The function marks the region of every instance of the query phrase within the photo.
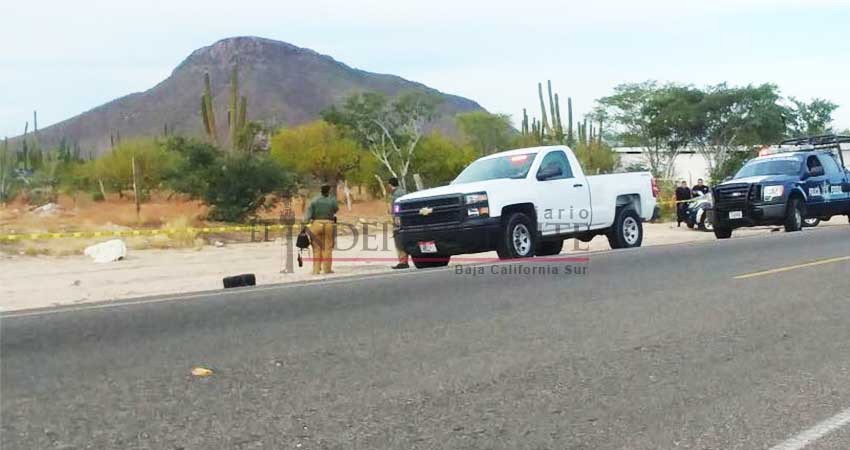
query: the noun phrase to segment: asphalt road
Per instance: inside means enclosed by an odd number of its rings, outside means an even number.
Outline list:
[[[850,449],[850,428],[834,417],[850,407],[850,259],[850,226],[760,237],[590,254],[588,262],[542,259],[519,264],[480,264],[484,273],[456,273],[455,269],[421,271],[315,284],[269,287],[115,305],[7,314],[0,320],[2,449],[206,449],[291,448],[434,449],[767,449],[783,444],[783,450],[797,450],[790,438],[809,429],[809,449]],[[214,375],[199,379],[189,373],[194,365],[212,368]],[[491,274],[493,267],[544,271],[540,273]],[[736,277],[777,268],[789,270]]]

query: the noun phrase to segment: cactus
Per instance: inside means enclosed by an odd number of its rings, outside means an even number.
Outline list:
[[[575,142],[573,128],[573,118],[572,101],[570,96],[567,100],[568,114],[568,124],[567,141],[567,145],[572,147],[575,146]]]
[[[600,146],[602,145],[603,125],[603,118],[601,117],[599,118],[598,133],[598,142]]]
[[[546,134],[549,130],[549,126],[547,116],[543,95],[542,83],[538,83],[538,93],[540,105],[541,113],[542,114],[541,119],[541,129],[542,133]]]
[[[201,112],[205,130],[210,141],[214,144],[218,145],[217,130],[214,108],[212,101],[211,83],[208,71],[204,76],[204,93],[202,97],[202,107]]]
[[[551,127],[550,131],[551,131],[553,135],[557,134],[557,121],[555,113],[555,109],[553,96],[551,80],[547,80],[547,86],[550,112],[551,122]]]
[[[528,135],[529,133],[529,125],[527,111],[524,107],[523,109],[523,116],[521,128],[521,134],[524,135]]]
[[[238,66],[234,64],[231,73],[230,100],[228,114],[228,123],[230,131],[230,138],[231,146],[235,149],[235,143],[238,130],[240,129],[238,125],[239,115],[239,106],[238,73]]]
[[[555,124],[556,134],[559,142],[563,141],[563,130],[559,102],[559,95],[556,93],[554,97],[555,103],[554,115],[555,119]]]
[[[238,113],[237,127],[238,131],[244,129],[246,125],[247,111],[247,98],[244,96],[242,96],[240,105]]]

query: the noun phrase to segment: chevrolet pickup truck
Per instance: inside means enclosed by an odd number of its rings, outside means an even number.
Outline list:
[[[844,144],[850,144],[850,136],[825,135],[784,141],[779,145],[763,150],[760,156],[747,162],[732,179],[715,186],[713,194],[714,203],[712,212],[715,236],[719,239],[729,238],[735,228],[765,225],[782,225],[787,232],[799,231],[804,227],[806,219],[820,219],[825,220],[838,215],[850,215],[850,173],[845,169],[842,152]]]
[[[606,235],[612,248],[640,247],[643,237],[643,221],[651,219],[656,209],[658,189],[650,173],[644,172],[586,176],[572,150],[564,145],[512,150],[482,157],[465,168],[452,183],[446,186],[423,190],[400,197],[393,205],[395,236],[397,243],[409,254],[417,268],[446,266],[453,255],[476,253],[495,250],[501,259],[524,258],[559,254],[565,239],[574,238],[587,242],[597,235]]]

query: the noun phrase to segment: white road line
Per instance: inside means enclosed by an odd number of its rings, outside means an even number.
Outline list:
[[[832,417],[823,421],[808,429],[771,448],[770,450],[800,450],[815,442],[815,441],[836,430],[850,423],[850,407]]]

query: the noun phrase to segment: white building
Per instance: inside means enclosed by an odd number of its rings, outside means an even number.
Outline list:
[[[697,179],[702,178],[707,181],[709,177],[707,164],[705,158],[700,154],[693,150],[685,150],[678,155],[675,161],[673,171],[675,180],[685,179],[689,185],[694,185]],[[648,166],[647,161],[643,153],[643,149],[639,147],[617,147],[613,149],[618,155],[620,159],[620,167],[626,167],[636,164]],[[844,160],[846,167],[850,168],[850,145],[842,144],[841,147]]]

